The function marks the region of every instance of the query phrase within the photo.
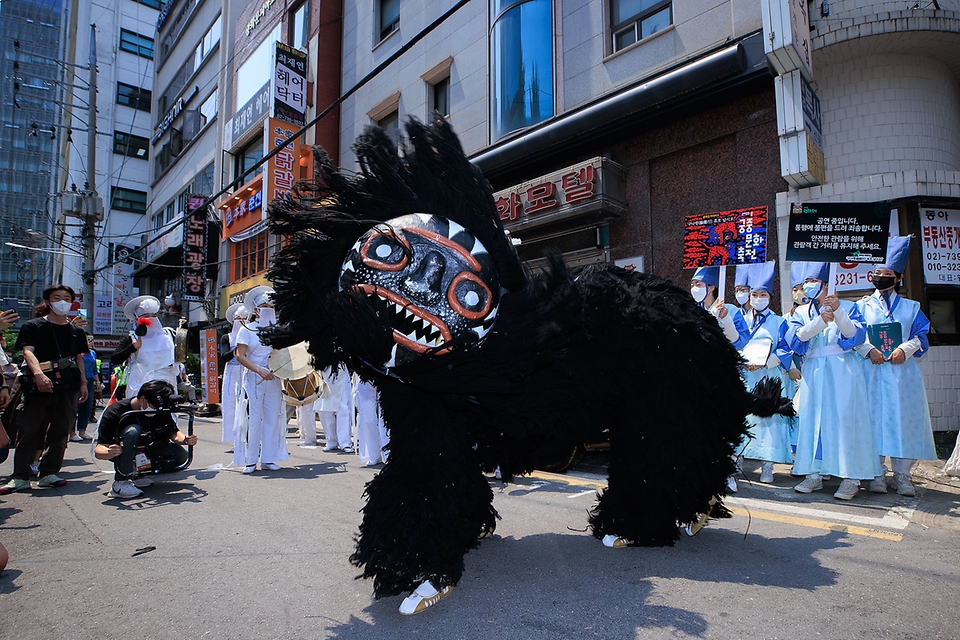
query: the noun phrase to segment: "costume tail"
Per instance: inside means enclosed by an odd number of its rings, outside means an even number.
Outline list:
[[[767,417],[777,414],[787,417],[794,417],[795,413],[792,401],[782,395],[783,391],[781,382],[778,378],[764,377],[755,386],[750,394],[749,405],[751,414],[761,417]]]

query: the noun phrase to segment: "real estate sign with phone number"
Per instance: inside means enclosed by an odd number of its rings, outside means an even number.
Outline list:
[[[959,286],[960,282],[960,210],[941,209],[921,205],[920,210],[922,260],[925,280],[929,284]]]

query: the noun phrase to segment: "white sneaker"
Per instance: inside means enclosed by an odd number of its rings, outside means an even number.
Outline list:
[[[869,484],[868,490],[871,492],[881,494],[886,494],[888,489],[886,481],[885,476],[876,476]]]
[[[252,465],[246,465],[242,471],[243,474],[251,474],[255,472],[256,470],[256,465],[254,464]]]
[[[729,475],[726,480],[726,484],[727,490],[731,493],[738,493],[738,488],[736,479],[734,475]]]
[[[115,498],[126,499],[135,498],[140,496],[144,493],[135,486],[133,482],[129,480],[120,480],[113,483],[111,491],[109,495]]]
[[[403,615],[413,615],[421,612],[432,606],[448,595],[452,592],[452,586],[446,586],[442,589],[438,591],[429,581],[424,581],[411,595],[404,599],[399,608],[399,612]]]
[[[763,461],[761,468],[761,472],[759,480],[760,483],[769,484],[773,483],[773,477],[774,463],[771,461]]]
[[[354,448],[351,446],[346,446],[341,448],[342,453],[350,454],[354,453]]]
[[[916,492],[910,474],[902,473],[898,473],[894,476],[897,492],[900,496],[912,497],[916,495]]]
[[[857,496],[860,488],[860,480],[846,478],[843,479],[839,488],[834,494],[835,498],[843,500],[850,500]]]
[[[261,463],[261,470],[277,471],[281,469],[279,465],[275,463]]]
[[[808,494],[814,491],[822,490],[823,486],[822,475],[814,473],[809,475],[799,484],[794,487],[795,491],[802,493]]]

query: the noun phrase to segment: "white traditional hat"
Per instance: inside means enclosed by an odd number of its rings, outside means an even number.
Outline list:
[[[225,316],[226,320],[231,323],[236,319],[245,319],[250,315],[243,303],[233,303],[226,311]]]
[[[272,287],[265,285],[261,285],[253,288],[246,293],[244,299],[243,306],[251,313],[258,307],[268,302],[273,305],[273,297],[276,293]]]
[[[161,307],[161,303],[156,297],[149,295],[141,295],[130,300],[124,307],[124,314],[130,321],[135,321],[140,317],[148,313],[158,313]]]

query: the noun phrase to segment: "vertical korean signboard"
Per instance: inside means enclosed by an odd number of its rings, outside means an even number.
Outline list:
[[[687,216],[684,233],[683,250],[683,269],[705,266],[722,266],[734,264],[766,263],[767,207],[748,208]]]
[[[300,144],[298,139],[292,142],[270,159],[267,163],[267,186],[266,193],[268,202],[288,196],[298,178],[299,166]],[[272,151],[282,144],[289,138],[295,135],[299,128],[295,125],[271,118],[267,132],[268,138],[267,150]]]
[[[106,332],[113,335],[122,334],[126,330],[128,323],[123,311],[127,302],[137,295],[133,290],[133,279],[134,261],[132,257],[133,247],[121,245],[115,245],[114,250],[114,263],[111,271],[113,279],[113,299],[112,308],[113,324],[112,331]]]
[[[922,240],[921,244],[924,279],[928,284],[960,286],[960,211],[920,205],[920,217]]]
[[[202,301],[205,297],[205,283],[204,272],[206,244],[207,207],[202,206],[205,200],[202,196],[188,198],[183,247],[184,255],[184,265],[182,294],[181,299],[191,301]]]
[[[275,65],[273,88],[274,106],[274,114],[277,119],[302,127],[306,121],[306,86],[307,54],[280,42],[276,42]]]
[[[218,353],[217,349],[218,343],[217,331],[213,329],[203,329],[201,333],[202,346],[201,353],[201,382],[204,394],[204,401],[208,404],[216,404],[220,403],[218,384]]]

